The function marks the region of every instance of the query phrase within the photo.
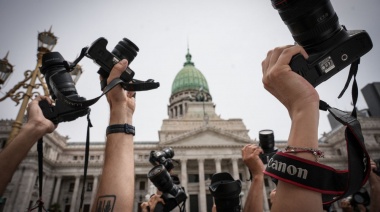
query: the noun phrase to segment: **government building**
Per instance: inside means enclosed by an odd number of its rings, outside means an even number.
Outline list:
[[[243,207],[250,185],[250,174],[241,157],[241,150],[245,145],[253,143],[258,145],[259,141],[250,138],[246,127],[242,119],[222,119],[215,111],[215,106],[207,81],[202,73],[194,65],[188,51],[183,68],[178,72],[172,84],[171,94],[167,108],[168,117],[162,121],[162,125],[158,132],[159,140],[155,142],[134,142],[135,176],[135,197],[134,212],[140,211],[139,204],[156,191],[155,187],[148,178],[147,174],[153,167],[149,160],[151,150],[160,151],[164,148],[171,147],[175,153],[173,175],[177,176],[188,197],[185,206],[187,212],[210,212],[213,204],[213,199],[209,189],[212,174],[220,172],[229,172],[234,179],[240,179],[242,183],[241,200]],[[51,211],[74,212],[79,211],[81,194],[84,188],[83,212],[89,211],[94,200],[98,184],[102,176],[105,142],[96,143],[91,142],[86,182],[84,186],[84,162],[85,142],[80,143],[68,142],[67,138],[56,132],[45,135],[43,150],[44,159],[43,164],[43,199],[45,207]],[[0,212],[22,212],[34,205],[38,199],[38,165],[36,144],[20,165],[0,200]],[[347,169],[347,156],[344,132],[345,127],[332,121],[332,130],[320,138],[320,148],[326,156],[319,161],[324,164],[339,169]],[[380,115],[376,114],[379,109],[369,105],[369,109],[358,112],[366,147],[372,159],[380,158]],[[0,120],[0,151],[4,146],[11,130],[12,120]],[[270,211],[269,193],[275,186],[270,177],[265,177],[264,206],[265,211]],[[379,104],[379,83],[368,84],[370,92],[377,94],[377,100],[374,104]],[[285,141],[276,141],[276,147],[281,150],[287,145]],[[341,211],[337,202],[333,206],[335,210]],[[369,190],[368,182],[365,187]]]

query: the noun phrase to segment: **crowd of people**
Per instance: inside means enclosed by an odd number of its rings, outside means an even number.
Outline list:
[[[291,122],[291,128],[287,142],[289,146],[300,148],[318,149],[319,97],[314,87],[301,76],[292,71],[288,63],[295,54],[302,54],[306,59],[308,55],[302,47],[297,45],[289,45],[275,48],[269,51],[262,63],[262,81],[265,88],[287,108]],[[107,135],[102,176],[98,188],[92,211],[132,211],[134,199],[134,157],[133,134],[119,131],[110,131]],[[38,96],[31,101],[27,108],[28,118],[20,132],[0,153],[0,168],[3,172],[0,176],[0,196],[2,195],[13,174],[28,152],[38,139],[47,133],[53,132],[57,127],[49,120],[44,117],[38,103],[43,100],[52,103],[51,98],[44,96]],[[271,203],[271,211],[324,211],[321,193],[280,180],[270,195]],[[264,165],[259,156],[262,152],[261,148],[253,144],[249,144],[242,148],[242,159],[252,174],[252,183],[245,204],[242,208],[243,211],[263,211]],[[110,109],[109,126],[126,125],[132,127],[135,108],[135,93],[124,90],[121,86],[117,86],[106,94]],[[370,211],[380,211],[380,177],[371,171],[369,182],[371,187],[370,194],[371,198]],[[121,75],[128,65],[128,61],[124,59],[114,66],[107,80],[108,83]],[[151,196],[150,200],[140,205],[143,211],[153,211],[157,203],[165,204],[159,193]],[[315,155],[308,151],[288,153],[305,161],[315,161]],[[341,200],[341,207],[348,211],[352,211],[353,207]],[[379,168],[372,164],[373,169]],[[216,211],[215,205],[212,211]]]

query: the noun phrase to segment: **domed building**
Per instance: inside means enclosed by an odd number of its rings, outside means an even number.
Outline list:
[[[240,179],[242,183],[242,188],[240,196],[243,207],[250,185],[250,173],[241,160],[241,150],[246,144],[259,142],[251,139],[248,134],[248,130],[240,118],[222,119],[215,111],[215,105],[212,100],[211,90],[204,75],[195,66],[188,50],[183,68],[178,72],[173,81],[169,103],[167,107],[168,117],[162,121],[162,125],[159,131],[159,140],[154,142],[134,142],[135,176],[135,197],[134,212],[142,211],[139,206],[147,197],[156,192],[156,188],[147,176],[153,166],[149,161],[151,151],[161,151],[167,147],[171,147],[174,151],[172,175],[177,176],[188,197],[185,204],[187,212],[210,212],[213,204],[213,199],[208,187],[211,182],[211,177],[214,173],[223,172],[229,172],[235,180]],[[79,211],[81,192],[84,187],[84,205],[83,212],[89,211],[94,200],[97,186],[102,174],[102,167],[104,159],[104,142],[91,142],[87,174],[86,185],[82,185],[84,181],[83,175],[85,142],[77,143],[67,142],[67,138],[55,131],[44,136],[43,199],[45,208],[55,207],[64,212],[74,212]],[[24,211],[38,200],[38,172],[37,151],[35,145],[17,169],[0,200],[0,212]],[[343,126],[338,126],[321,138],[320,149],[326,153],[321,162],[337,169],[345,169],[347,165],[346,147]],[[380,158],[379,152],[380,132],[380,118],[362,116],[360,119],[368,151],[372,158]],[[12,120],[0,120],[0,151],[4,146],[12,126]],[[275,186],[269,177],[265,177],[264,200],[264,211],[269,211],[269,193]],[[287,141],[276,141],[277,149],[283,149]],[[262,129],[253,129],[257,131]]]

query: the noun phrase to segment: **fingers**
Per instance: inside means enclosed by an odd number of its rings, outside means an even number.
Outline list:
[[[124,59],[119,62],[120,63],[115,64],[111,71],[109,76],[107,80],[107,84],[108,84],[114,79],[120,77],[121,74],[125,71],[128,66],[128,61],[125,59]]]
[[[293,56],[299,53],[303,55],[303,57],[307,59],[308,58],[308,54],[306,52],[301,46],[297,45],[289,47],[290,46],[288,46],[282,49],[281,53],[278,57],[277,59],[277,63],[280,64],[289,64]]]

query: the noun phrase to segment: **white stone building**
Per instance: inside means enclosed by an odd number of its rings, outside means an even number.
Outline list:
[[[202,212],[211,211],[213,200],[208,188],[212,174],[218,172],[229,172],[236,179],[241,179],[243,188],[241,194],[243,205],[251,182],[247,180],[250,175],[241,158],[241,148],[250,143],[259,143],[250,138],[242,119],[221,119],[215,112],[215,106],[212,99],[207,82],[203,75],[194,65],[191,60],[191,56],[188,52],[185,64],[174,80],[168,107],[168,119],[164,119],[159,134],[159,141],[150,143],[134,141],[135,157],[135,202],[134,211],[139,211],[139,203],[145,200],[146,195],[152,194],[155,190],[154,185],[147,179],[147,174],[153,166],[148,162],[150,150],[161,150],[165,147],[173,147],[175,154],[174,159],[179,161],[174,168],[174,174],[178,176],[187,193],[186,211],[191,212],[201,211]],[[103,142],[97,143],[91,142],[86,185],[83,186],[83,175],[85,143],[76,143],[68,142],[66,138],[55,132],[44,136],[43,199],[46,209],[55,204],[59,205],[61,212],[70,212],[79,211],[80,197],[84,187],[84,212],[89,211],[94,199],[97,186],[102,174],[103,155],[105,146]],[[10,212],[25,211],[29,206],[34,204],[38,197],[38,167],[36,146],[34,146],[16,171],[9,185],[0,200],[0,212]],[[322,137],[320,147],[326,156],[320,162],[338,169],[345,169],[347,165],[347,159],[344,132],[344,127],[339,126]],[[364,116],[360,118],[364,137],[369,153],[373,158],[380,158],[380,118]],[[11,129],[11,120],[0,120],[0,145],[4,144]],[[264,196],[266,200],[264,206],[266,211],[269,211],[269,193],[275,186],[271,179],[266,177]],[[280,149],[285,147],[286,141],[276,141],[276,146]]]

